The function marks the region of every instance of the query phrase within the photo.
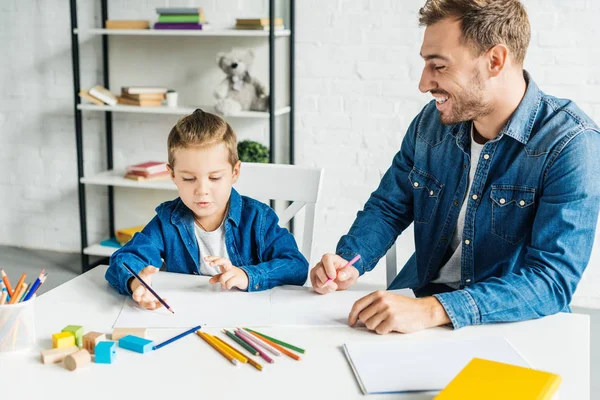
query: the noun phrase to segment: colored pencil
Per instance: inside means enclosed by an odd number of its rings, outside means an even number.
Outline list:
[[[246,331],[253,332],[275,343],[294,351],[304,354],[305,350],[301,348],[295,346],[282,341],[266,335],[254,330],[248,328],[244,328]]]
[[[23,301],[28,301],[45,281],[47,275],[43,269],[42,271],[38,277],[30,287]]]
[[[236,330],[235,333],[238,337],[257,350],[262,358],[269,363],[274,363],[274,360],[267,355],[259,346],[246,337],[241,331]]]
[[[238,337],[233,333],[226,330],[223,330],[224,333],[233,340],[241,346],[251,354],[255,356],[259,356],[259,352],[256,349],[249,345]]]
[[[7,275],[6,274],[4,270],[0,270],[0,273],[2,277],[2,279],[5,285],[9,295],[10,296],[12,297],[14,292]]]
[[[361,256],[357,254],[354,258],[353,258],[346,264],[342,267],[342,269],[353,265],[356,261],[360,260]],[[328,285],[334,278],[328,278],[323,287]],[[337,271],[336,273],[336,277],[337,277]]]
[[[252,332],[249,333],[255,336],[261,340],[269,344],[288,356],[293,359],[298,361],[302,358],[301,357],[294,353],[282,347],[271,341]]]
[[[246,363],[248,362],[248,358],[229,345],[217,336],[212,336],[213,340],[214,339],[222,346],[233,355],[236,359],[242,363]]]
[[[222,355],[227,359],[234,365],[238,366],[238,360],[236,359],[226,351],[216,344],[214,342],[206,333],[200,331],[196,331],[196,334],[199,336]]]
[[[22,302],[25,297],[29,285],[26,283],[24,283],[22,284],[23,288],[22,293],[20,297],[17,302]]]
[[[148,289],[168,310],[174,314],[174,312],[171,308],[148,284],[139,277],[137,273],[130,268],[127,264],[123,262],[123,264],[128,271],[134,275],[136,279]]]
[[[22,273],[22,274],[16,285],[14,286],[16,291],[22,284],[23,284],[26,278],[26,273]]]
[[[263,341],[261,341],[257,339],[252,335],[248,332],[245,331],[241,328],[236,328],[241,331],[241,333],[246,335],[248,339],[252,340],[255,343],[259,346],[263,348],[271,353],[276,356],[281,356],[281,352],[276,349]]]
[[[7,296],[8,296],[8,292],[2,291],[2,293],[0,299],[0,305],[5,305]]]
[[[153,350],[156,350],[164,346],[184,337],[201,329],[201,326],[199,325],[174,337],[167,340],[153,347]]]
[[[262,371],[262,365],[251,358],[250,357],[246,357],[247,361],[247,363],[251,365],[257,369],[257,370]],[[215,336],[213,336],[227,346],[232,350],[242,356],[244,356],[241,352],[228,343],[221,339]]]
[[[19,288],[15,288],[15,292],[14,293],[11,297],[9,304],[15,304],[17,301],[21,296],[24,289],[22,284]]]

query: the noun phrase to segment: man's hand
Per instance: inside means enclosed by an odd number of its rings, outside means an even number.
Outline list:
[[[219,266],[221,273],[213,276],[208,282],[212,284],[221,283],[221,287],[228,290],[236,287],[241,290],[247,290],[249,283],[249,278],[245,271],[240,268],[233,266],[230,260],[222,257],[212,256],[208,256],[203,259],[208,262],[210,266]]]
[[[134,277],[130,284],[130,288],[132,292],[132,297],[140,306],[149,310],[153,310],[162,307],[162,303],[137,279]],[[146,283],[151,286],[152,276],[158,272],[160,269],[153,266],[147,266],[138,273],[138,276]],[[164,299],[166,303],[166,299]]]
[[[338,255],[334,254],[325,254],[322,259],[310,272],[311,283],[315,291],[320,294],[324,294],[340,290],[344,290],[352,286],[357,280],[359,276],[359,272],[354,266],[344,267],[348,262]],[[326,285],[325,284],[329,278],[334,279]]]
[[[368,329],[380,334],[386,334],[393,331],[403,333],[410,333],[433,327],[447,324],[451,322],[442,305],[435,297],[428,297],[416,299],[380,290],[370,294],[356,301],[349,315],[348,324],[353,327],[358,321],[363,322]]]

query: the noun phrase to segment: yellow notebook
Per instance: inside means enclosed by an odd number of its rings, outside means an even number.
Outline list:
[[[122,245],[126,243],[130,240],[131,240],[135,233],[140,231],[144,228],[143,224],[142,226],[138,226],[127,228],[120,229],[116,231],[116,238],[118,242]]]
[[[523,367],[477,358],[473,358],[451,382],[436,396],[434,400],[478,400],[482,399],[491,400],[509,399],[514,400],[549,400],[554,398],[562,379],[559,375]]]

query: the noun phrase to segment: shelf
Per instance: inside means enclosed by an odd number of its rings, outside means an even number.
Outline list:
[[[255,30],[220,29],[202,30],[171,30],[149,29],[144,29],[140,30],[136,29],[75,29],[72,31],[76,34],[107,35],[147,36],[196,36],[219,37],[268,37],[271,31]],[[290,29],[275,30],[275,37],[285,37],[290,36]]]
[[[105,111],[131,113],[161,114],[182,115],[187,115],[193,113],[197,107],[206,111],[215,112],[213,106],[183,107],[169,107],[165,106],[151,107],[144,107],[128,105],[117,105],[113,106],[105,105],[101,106],[92,104],[81,104],[77,105],[77,110],[94,111]],[[270,114],[269,112],[243,111],[235,114],[223,115],[227,118],[245,118],[268,119]],[[289,106],[276,109],[275,116],[279,116],[289,114],[290,110]]]
[[[84,254],[89,255],[96,256],[109,257],[119,248],[113,247],[105,246],[98,244],[93,244],[93,245],[86,247],[83,251]]]
[[[169,178],[165,179],[150,181],[136,181],[129,179],[123,178],[125,171],[107,170],[91,176],[85,176],[80,179],[81,183],[91,185],[109,186],[126,187],[144,189],[173,190],[177,190],[175,185]]]

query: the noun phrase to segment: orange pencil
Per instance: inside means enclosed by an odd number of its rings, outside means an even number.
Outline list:
[[[246,331],[251,334],[260,340],[272,346],[283,353],[292,358],[299,361],[301,358],[297,355],[277,344],[251,331]]]
[[[16,289],[13,296],[12,295],[8,304],[14,304],[20,300],[20,298],[22,295],[25,288],[24,286],[26,285],[22,284],[21,285],[21,286],[17,288]]]
[[[196,331],[197,335],[199,336],[205,341],[212,347],[216,350],[233,364],[237,366],[238,364],[238,360],[236,359],[230,354],[215,343],[206,333],[200,331]]]
[[[0,271],[1,273],[2,279],[5,285],[9,295],[12,298],[14,292],[11,285],[7,275],[6,274],[4,270],[2,270]]]
[[[16,291],[24,282],[26,278],[26,273],[23,273],[15,286],[14,286]]]

